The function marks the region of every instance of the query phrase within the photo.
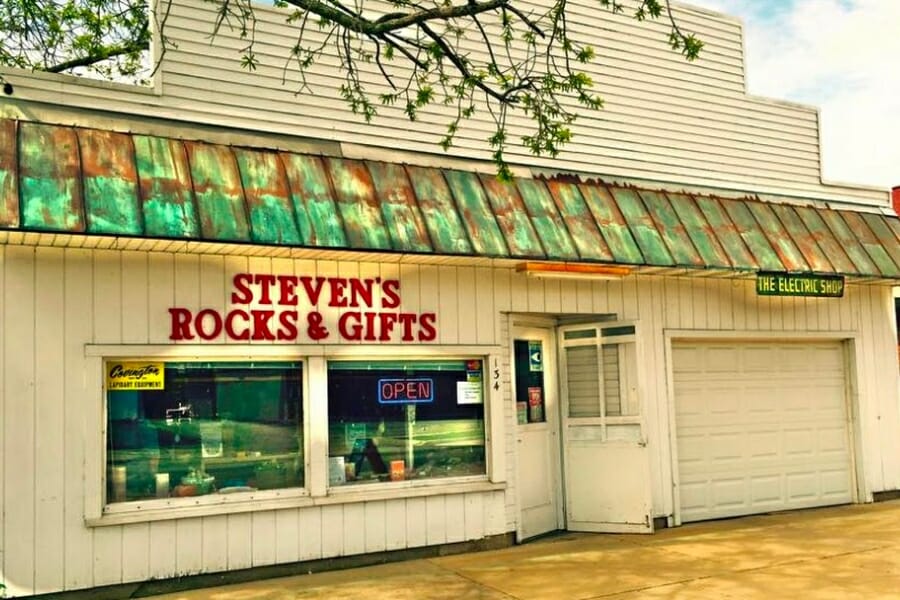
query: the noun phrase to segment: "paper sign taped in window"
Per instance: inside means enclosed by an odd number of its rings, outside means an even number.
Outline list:
[[[106,390],[164,390],[164,362],[108,362],[106,373]]]
[[[457,404],[483,404],[483,387],[481,382],[457,381]]]

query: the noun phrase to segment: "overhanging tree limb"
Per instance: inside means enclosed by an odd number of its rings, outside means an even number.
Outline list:
[[[476,15],[495,10],[512,0],[488,0],[484,2],[473,1],[458,5],[440,6],[428,9],[421,9],[414,12],[400,12],[383,15],[374,20],[352,15],[337,9],[319,0],[284,0],[285,4],[316,14],[322,18],[335,23],[348,30],[363,34],[376,36],[433,20],[446,20]],[[222,0],[223,3],[228,3],[232,0]]]
[[[379,0],[373,9],[373,0],[274,0],[276,6],[285,9],[285,23],[296,28],[296,40],[281,68],[285,82],[289,69],[296,69],[300,80],[298,92],[310,90],[307,74],[325,54],[338,59],[342,83],[335,88],[352,111],[371,121],[382,107],[398,107],[411,121],[432,105],[454,107],[439,145],[449,149],[463,122],[480,111],[494,122],[487,140],[502,175],[509,172],[503,152],[514,136],[506,127],[510,110],[528,118],[516,121],[515,135],[531,153],[555,156],[572,137],[571,127],[581,110],[597,110],[603,101],[593,93],[593,82],[585,66],[596,58],[594,47],[572,34],[567,17],[571,0],[547,0],[546,9],[523,10],[517,0]],[[87,72],[113,80],[148,78],[158,66],[149,61],[150,19],[145,0],[0,0],[0,65],[54,72]],[[201,0],[215,7],[216,15],[209,25],[212,37],[233,31],[245,42],[239,53],[242,66],[253,71],[270,57],[256,54],[256,0]],[[692,61],[703,44],[680,27],[669,0],[577,0],[619,14],[631,5],[635,20],[666,18],[670,46]],[[163,54],[168,46],[164,26],[172,0],[158,0],[153,20]]]
[[[149,42],[143,42],[134,44],[111,46],[99,47],[91,56],[85,56],[46,66],[46,72],[61,73],[75,69],[92,65],[98,62],[125,55],[131,55],[149,50]]]

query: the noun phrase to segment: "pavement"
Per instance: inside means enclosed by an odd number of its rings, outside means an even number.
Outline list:
[[[687,525],[647,535],[564,533],[510,548],[263,581],[156,596],[157,600],[522,600],[662,599],[679,600],[712,599],[861,599],[900,598],[900,499],[889,502],[787,512]]]

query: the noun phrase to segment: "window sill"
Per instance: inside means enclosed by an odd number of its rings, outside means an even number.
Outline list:
[[[506,483],[493,483],[483,477],[476,480],[455,480],[436,482],[397,484],[386,483],[350,489],[330,489],[327,496],[312,497],[304,490],[269,491],[218,497],[214,495],[193,498],[193,503],[190,498],[171,498],[167,500],[149,500],[145,503],[138,502],[120,505],[100,517],[84,519],[86,527],[102,527],[147,522],[264,511],[385,500],[498,491],[506,490]]]
[[[213,515],[238,513],[288,507],[293,507],[311,504],[306,489],[289,489],[259,491],[236,494],[214,494],[190,497],[161,499],[151,499],[112,505],[105,508],[102,516],[85,519],[86,526],[92,527]]]
[[[501,490],[505,489],[505,483],[493,483],[487,480],[486,476],[472,477],[438,480],[374,483],[330,488],[327,496],[312,499],[316,505],[409,498],[451,494]]]

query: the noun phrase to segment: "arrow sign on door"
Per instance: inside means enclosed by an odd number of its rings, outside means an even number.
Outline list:
[[[540,341],[529,341],[529,371],[534,372],[538,372],[542,371],[542,349]]]

